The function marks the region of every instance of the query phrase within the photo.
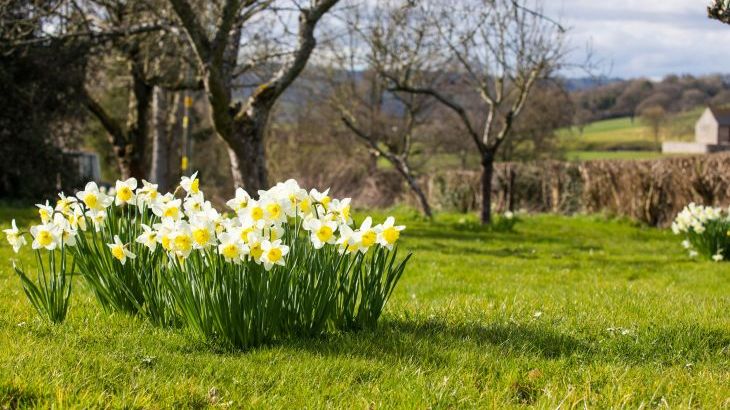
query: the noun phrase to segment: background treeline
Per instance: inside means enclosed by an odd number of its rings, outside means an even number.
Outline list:
[[[566,159],[565,135],[579,133],[593,120],[626,116],[654,122],[656,131],[664,117],[706,105],[730,102],[728,76],[670,76],[660,80],[565,79],[560,74],[568,59],[564,41],[570,32],[542,12],[541,1],[463,0],[456,2],[391,0],[374,3],[342,0],[219,0],[201,3],[194,0],[52,0],[36,2],[4,0],[0,9],[0,139],[0,198],[37,200],[60,188],[70,193],[78,184],[76,152],[85,149],[100,154],[103,181],[132,176],[151,180],[167,191],[181,175],[184,156],[201,177],[213,199],[222,202],[239,185],[252,192],[280,179],[297,178],[305,186],[331,187],[337,196],[353,196],[370,205],[389,205],[408,196],[429,216],[432,208],[430,177],[442,171],[474,171],[478,173],[481,219],[489,223],[493,194],[499,190],[495,163]]]
[[[610,118],[638,116],[644,110],[653,106],[659,106],[669,113],[677,113],[690,110],[703,105],[722,105],[730,103],[730,75],[719,75],[697,76],[685,75],[669,75],[658,81],[642,78],[626,80],[614,79],[598,79],[593,82],[586,83],[573,82],[569,84],[576,88],[585,87],[574,91],[570,94],[576,106],[575,124],[579,125]]]

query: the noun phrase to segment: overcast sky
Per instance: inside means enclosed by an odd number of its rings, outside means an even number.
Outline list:
[[[569,35],[574,61],[584,57],[586,44],[590,43],[595,57],[605,64],[608,75],[627,78],[641,76],[659,78],[669,73],[699,75],[713,73],[730,73],[730,26],[706,18],[706,7],[710,0],[544,0],[545,14],[558,17],[563,24],[571,29]]]

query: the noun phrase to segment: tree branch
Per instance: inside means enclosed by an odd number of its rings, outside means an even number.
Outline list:
[[[111,138],[112,145],[117,146],[124,146],[127,142],[126,133],[118,121],[108,114],[104,108],[89,94],[88,90],[83,89],[81,94],[84,104],[89,110],[100,122]]]
[[[477,133],[471,122],[465,109],[460,105],[433,89],[429,88],[420,88],[402,84],[394,84],[394,86],[389,88],[389,91],[398,91],[431,96],[443,105],[457,114],[463,123],[469,134],[477,145],[481,153],[484,149],[485,148],[480,139],[479,133]]]
[[[211,52],[211,43],[206,33],[205,29],[198,20],[197,14],[187,0],[169,0],[176,14],[180,20],[193,46],[201,61],[206,61],[210,58]]]
[[[237,118],[243,117],[250,108],[260,105],[270,108],[276,100],[297,77],[305,67],[310,56],[316,45],[314,34],[317,24],[321,17],[335,5],[340,0],[317,0],[311,9],[302,9],[299,16],[298,47],[290,62],[283,65],[267,83],[261,85],[253,94],[237,116]]]

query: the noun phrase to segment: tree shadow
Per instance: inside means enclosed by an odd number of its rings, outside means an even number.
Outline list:
[[[439,242],[434,243],[425,245],[422,244],[413,248],[421,251],[432,252],[436,252],[443,255],[473,255],[499,257],[515,257],[525,259],[538,259],[535,249],[522,245],[511,247],[491,248],[467,245],[444,244]]]
[[[528,236],[517,231],[509,232],[499,232],[488,230],[479,231],[454,229],[451,225],[434,224],[434,227],[419,227],[419,229],[411,231],[407,233],[407,238],[434,240],[452,240],[459,241],[463,240],[470,241],[478,240],[491,241],[497,240],[505,242],[513,242],[522,244],[529,243],[558,243],[564,239],[557,236],[542,234],[534,234],[532,233]]]
[[[552,359],[569,356],[579,352],[589,351],[591,347],[570,336],[554,332],[546,327],[512,323],[470,324],[451,324],[441,320],[431,320],[424,322],[396,319],[382,321],[377,329],[331,335],[310,339],[292,339],[281,341],[281,346],[320,355],[355,357],[378,360],[414,362],[420,365],[443,367],[451,364],[453,351],[464,352],[464,348],[477,351],[486,346],[492,346],[512,356],[534,356],[546,359]]]
[[[438,319],[423,321],[391,319],[383,321],[376,330],[334,334],[306,339],[290,339],[281,341],[275,345],[318,355],[352,357],[359,357],[371,360],[404,361],[426,366],[443,367],[453,365],[453,355],[485,351],[488,346],[495,348],[502,357],[523,357],[552,360],[577,356],[586,363],[625,363],[637,366],[649,362],[668,366],[717,360],[717,356],[730,356],[730,333],[723,329],[709,329],[701,327],[679,326],[651,329],[637,339],[630,335],[613,337],[604,333],[580,339],[554,330],[545,323],[525,324],[502,322],[483,324],[472,323],[454,324]]]

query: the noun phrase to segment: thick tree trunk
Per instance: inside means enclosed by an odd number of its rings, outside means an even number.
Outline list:
[[[481,220],[482,224],[486,225],[491,223],[491,201],[492,183],[494,167],[494,153],[488,150],[483,154],[481,163],[482,167],[481,190],[482,199]]]
[[[158,185],[158,189],[162,192],[167,192],[169,188],[168,172],[169,166],[169,141],[167,132],[168,130],[168,113],[167,94],[161,87],[155,87],[153,93],[152,109],[153,113],[153,140],[150,176],[150,181]]]
[[[233,180],[236,187],[242,187],[252,195],[256,194],[258,190],[263,190],[268,188],[265,148],[264,140],[265,124],[258,123],[253,121],[244,120],[235,124],[233,134],[227,139],[229,147],[228,149]]]
[[[149,126],[149,116],[152,100],[152,86],[145,81],[144,72],[144,62],[136,50],[130,56],[129,68],[132,79],[132,88],[129,100],[127,123],[127,138],[123,147],[116,147],[122,178],[134,177],[140,179],[147,176],[147,167],[145,161],[145,156]]]

